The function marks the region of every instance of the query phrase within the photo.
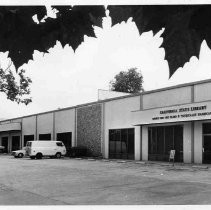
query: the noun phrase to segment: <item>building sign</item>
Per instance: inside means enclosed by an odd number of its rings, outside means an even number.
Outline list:
[[[170,122],[189,121],[204,120],[211,119],[211,101],[208,102],[188,104],[162,108],[156,109],[152,109],[140,111],[136,111],[132,112],[132,116],[134,120],[134,125],[146,124],[150,124],[163,123]]]

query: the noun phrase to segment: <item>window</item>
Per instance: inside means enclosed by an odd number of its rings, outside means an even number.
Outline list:
[[[203,163],[207,163],[210,164],[211,162],[211,123],[203,123],[202,128],[203,134],[202,132],[203,136],[203,157],[202,155],[203,159]]]
[[[134,159],[134,130],[133,128],[131,129],[115,129],[109,130],[109,158],[122,159]]]
[[[203,126],[203,134],[211,134],[211,123],[204,123]]]
[[[175,156],[175,161],[180,162],[184,161],[183,160],[183,127],[180,125],[177,125],[173,126],[167,126],[149,127],[148,132],[148,145],[149,160],[168,161],[169,157],[169,153],[171,149],[176,151]]]
[[[12,136],[12,151],[19,150],[20,148],[20,136]]]
[[[27,141],[33,141],[34,139],[34,135],[24,135],[24,146],[26,146]]]
[[[45,140],[51,140],[51,134],[39,134],[39,140],[42,140],[40,141]]]
[[[61,147],[63,146],[62,142],[56,142],[57,147],[58,146],[62,146]]]

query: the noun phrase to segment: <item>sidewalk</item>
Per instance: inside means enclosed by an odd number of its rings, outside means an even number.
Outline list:
[[[128,163],[144,165],[148,166],[152,165],[151,166],[155,165],[156,166],[170,167],[176,169],[184,169],[182,170],[189,169],[194,169],[203,170],[207,170],[211,168],[211,164],[204,164],[186,163],[182,163],[178,162],[172,163],[174,162],[155,161],[142,161],[132,160],[114,159],[107,159],[91,157],[87,158],[88,157],[83,157],[79,158],[71,158],[73,159],[80,160],[97,161],[109,162],[124,163]]]

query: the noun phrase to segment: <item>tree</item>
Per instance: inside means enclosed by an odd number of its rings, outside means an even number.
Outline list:
[[[137,71],[137,68],[131,68],[127,71],[122,71],[113,78],[115,78],[114,80],[110,82],[111,86],[111,90],[120,92],[133,93],[138,93],[144,90],[142,85],[143,83],[143,77],[140,72]]]
[[[9,100],[17,102],[18,104],[21,103],[28,104],[33,100],[29,97],[24,97],[27,96],[30,94],[30,89],[29,87],[31,82],[32,82],[30,78],[25,76],[25,74],[24,76],[25,70],[21,69],[18,74],[14,76],[14,74],[11,70],[10,68],[11,64],[5,69],[0,68],[0,92],[4,92]]]
[[[68,43],[74,50],[84,41],[84,35],[91,36],[95,36],[93,29],[93,24],[100,26],[102,16],[105,16],[105,10],[104,6],[53,6],[57,11],[57,18],[44,17],[48,14],[45,6],[0,6],[0,52],[9,52],[8,56],[12,61],[16,69],[17,74],[15,76],[10,69],[10,65],[7,69],[0,69],[0,91],[5,93],[8,99],[20,103],[28,104],[32,101],[31,98],[25,98],[23,97],[29,95],[30,91],[29,86],[31,82],[30,78],[29,78],[24,75],[25,71],[19,69],[22,65],[33,59],[33,54],[35,50],[45,53],[48,53],[48,49],[55,46],[56,41],[60,41],[63,47]],[[34,22],[32,17],[37,14],[38,24]],[[15,77],[19,77],[19,83],[16,82]]]

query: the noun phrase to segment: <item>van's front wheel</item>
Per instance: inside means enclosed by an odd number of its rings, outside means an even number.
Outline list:
[[[56,153],[55,157],[57,158],[61,158],[61,153]]]

